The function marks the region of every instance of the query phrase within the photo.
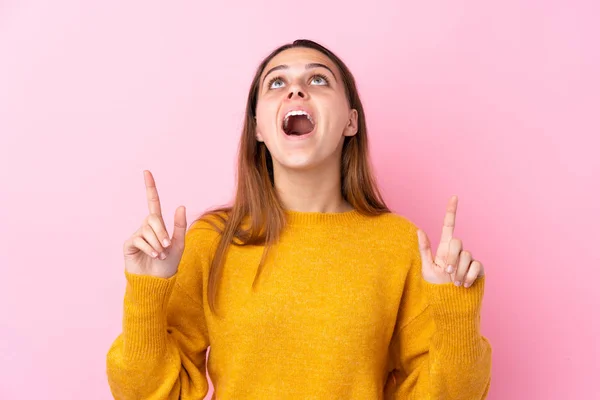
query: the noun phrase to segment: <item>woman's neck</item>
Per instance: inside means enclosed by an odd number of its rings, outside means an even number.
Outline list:
[[[319,212],[326,213],[350,211],[354,208],[343,198],[341,190],[341,171],[337,168],[330,168],[326,170],[319,168],[308,170],[293,170],[281,168],[276,168],[274,172],[275,184],[276,189],[285,209],[294,211],[307,212]]]

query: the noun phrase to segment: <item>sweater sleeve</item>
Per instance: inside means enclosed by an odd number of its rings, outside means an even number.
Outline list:
[[[412,254],[412,264],[407,274],[395,329],[390,345],[390,357],[393,377],[396,383],[390,393],[386,393],[386,399],[475,400],[486,399],[491,379],[491,347],[488,340],[480,334],[480,312],[484,291],[485,277],[479,277],[470,288],[457,287],[451,283],[445,284],[432,284],[424,280],[421,273],[421,262],[418,243],[414,243]]]
[[[186,234],[186,246],[176,274],[169,279],[125,273],[127,282],[125,293],[122,333],[114,341],[107,354],[107,373],[110,389],[115,399],[174,400],[203,399],[209,390],[206,375],[206,352],[209,345],[209,340],[204,312],[202,290],[202,269],[207,260],[207,246],[203,244],[203,229],[190,229]]]

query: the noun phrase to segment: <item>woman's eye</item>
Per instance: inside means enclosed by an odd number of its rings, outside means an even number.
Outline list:
[[[317,85],[327,85],[327,79],[323,76],[317,75],[312,78],[312,82],[313,82]]]
[[[283,82],[281,79],[277,78],[272,81],[269,86],[272,89],[276,89],[282,87],[283,83]]]

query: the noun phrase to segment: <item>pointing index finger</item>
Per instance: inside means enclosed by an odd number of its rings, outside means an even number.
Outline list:
[[[158,216],[162,216],[161,211],[160,201],[154,178],[149,170],[144,170],[144,178],[146,189],[146,193],[148,204],[149,212],[152,214],[157,214]]]
[[[455,225],[458,200],[458,196],[452,196],[447,206],[446,213],[443,225],[441,238],[440,243],[449,243],[453,236]]]

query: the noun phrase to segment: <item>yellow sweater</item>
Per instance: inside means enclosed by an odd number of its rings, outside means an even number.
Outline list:
[[[218,236],[206,222],[195,222],[186,233],[186,247],[177,273],[168,279],[126,273],[127,282],[124,305],[123,332],[114,342],[107,355],[108,380],[115,399],[163,399],[202,400],[208,391],[206,368],[213,383],[217,400],[280,399],[368,400],[373,399],[454,399],[477,400],[485,398],[490,385],[491,347],[479,330],[480,312],[485,280],[481,277],[471,288],[457,287],[452,284],[434,285],[423,280],[415,225],[406,218],[395,214],[369,217],[351,211],[342,213],[288,212],[288,225],[268,258],[254,290],[252,286],[263,246],[230,246],[217,296],[218,318],[210,312],[207,303],[207,285],[209,261]]]

